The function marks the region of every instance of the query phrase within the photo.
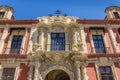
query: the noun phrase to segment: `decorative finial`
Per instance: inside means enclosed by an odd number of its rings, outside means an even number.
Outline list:
[[[55,11],[55,15],[56,13],[58,18],[60,13],[61,15],[61,11],[59,9]]]

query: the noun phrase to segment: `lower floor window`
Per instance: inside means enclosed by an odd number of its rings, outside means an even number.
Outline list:
[[[114,80],[113,74],[110,66],[100,66],[99,69],[100,74],[101,78],[100,80]]]
[[[3,71],[1,80],[14,80],[15,72],[16,68],[4,68]]]

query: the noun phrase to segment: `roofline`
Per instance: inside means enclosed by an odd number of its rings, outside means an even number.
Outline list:
[[[120,19],[108,20],[86,20],[88,19],[84,20],[77,19],[76,23],[77,22],[79,24],[99,24],[97,25],[102,24],[120,24]],[[27,25],[31,24],[35,24],[39,23],[39,20],[35,19],[37,20],[0,20],[0,25],[4,25],[8,24],[13,25],[23,25],[23,24]]]
[[[0,25],[10,24],[13,25],[19,25],[23,24],[27,25],[31,24],[35,24],[39,23],[39,20],[0,20]]]
[[[113,20],[77,20],[76,22],[79,24],[99,24],[97,25],[102,24],[120,24],[120,19],[118,20],[119,19],[115,19]]]

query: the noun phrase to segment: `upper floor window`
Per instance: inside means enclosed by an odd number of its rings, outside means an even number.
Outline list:
[[[5,12],[0,12],[0,18],[1,20],[4,16]]]
[[[16,69],[14,68],[4,68],[3,71],[2,75],[1,80],[14,80],[15,72]]]
[[[101,80],[114,80],[113,74],[110,66],[103,66],[99,67],[100,77],[101,75]]]
[[[119,16],[118,12],[113,12],[114,15],[116,19],[120,19],[120,14]]]
[[[65,50],[65,33],[51,33],[51,50],[59,50],[57,51]]]
[[[10,53],[18,53],[16,54],[20,53],[22,41],[23,40],[23,36],[19,36],[15,35],[14,37],[13,35],[13,38],[11,46]]]
[[[98,53],[105,53],[105,49],[103,39],[102,35],[92,35],[94,46],[95,52]]]

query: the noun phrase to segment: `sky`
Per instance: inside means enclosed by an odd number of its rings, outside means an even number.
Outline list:
[[[105,14],[104,10],[105,12],[106,7],[113,6],[120,6],[120,0],[0,0],[0,5],[5,5],[13,7],[14,11],[14,12],[13,16],[14,14],[15,19],[37,19],[38,17],[47,16],[50,14],[54,15],[55,16],[56,16],[55,12],[58,8],[61,12],[61,16],[65,13],[69,16],[73,16],[77,17],[81,19],[104,19],[106,14]]]

